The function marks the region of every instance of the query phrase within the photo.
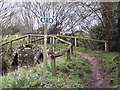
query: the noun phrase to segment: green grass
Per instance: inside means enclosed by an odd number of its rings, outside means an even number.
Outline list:
[[[120,85],[118,84],[120,80],[119,76],[118,78],[118,72],[120,75],[119,70],[120,67],[119,66],[120,62],[119,64],[120,57],[120,53],[116,52],[110,52],[103,54],[104,57],[102,61],[102,64],[105,70],[105,72],[107,79],[107,83],[108,87],[112,88],[113,87],[117,87],[115,88],[120,87]],[[113,61],[112,60],[115,56],[119,56],[119,60]]]
[[[32,67],[26,70],[26,69],[21,68],[20,70],[12,72],[2,77],[2,88],[25,88],[34,87],[57,88],[83,88],[89,84],[90,78],[90,68],[87,60],[83,58],[82,58],[78,55],[74,54],[71,59],[71,61],[67,61],[66,56],[61,57],[56,59],[56,76],[52,76],[51,71],[51,66],[50,61],[49,59],[47,66],[46,78],[45,82],[42,78],[43,73],[42,72],[42,64],[40,65],[35,66],[37,67]]]
[[[82,51],[82,52],[95,54],[100,54],[105,52],[103,51],[96,50],[88,49],[87,49],[83,47],[73,47],[74,50]],[[67,48],[68,45],[66,44],[57,43],[56,46],[60,48]]]
[[[88,49],[87,49],[83,47],[74,47],[74,50],[82,51],[82,52],[95,54],[100,54],[105,52],[103,51],[96,50]]]
[[[68,44],[66,44],[56,43],[56,47],[67,48],[68,46]]]
[[[120,82],[120,77],[119,79],[118,74],[120,74],[119,70],[120,66],[120,62],[119,64],[120,56],[120,53],[118,52],[110,52],[106,53],[103,51],[97,51],[89,49],[88,49],[81,47],[74,47],[75,50],[81,51],[87,53],[88,53],[99,56],[103,57],[102,61],[101,59],[102,63],[101,61],[103,67],[105,71],[105,75],[107,80],[106,83],[108,88],[116,88],[120,87],[119,80]],[[113,61],[112,60],[115,56],[119,56],[119,59],[119,60]]]
[[[84,87],[88,84],[90,79],[89,74],[89,66],[88,61],[78,55],[74,54],[73,58],[72,56],[72,61],[68,62],[67,60],[66,62],[66,57],[63,57],[57,58],[56,64],[57,66],[57,73],[56,77],[54,77],[51,75],[51,71],[50,62],[48,64],[48,71],[46,75],[47,78],[45,83],[42,79],[42,66],[40,65],[37,66],[29,69],[28,70],[22,69],[18,71],[12,72],[10,74],[3,77],[1,78],[3,79],[2,86],[3,88],[10,87],[8,88],[17,87],[31,87],[36,85],[41,87],[43,86],[52,88],[55,87],[61,87],[65,88],[70,87],[68,88],[75,87]],[[119,64],[118,60],[113,62],[112,59],[112,58],[116,56],[120,56],[120,53],[116,52],[112,52],[104,53],[104,51],[99,51],[88,49],[81,47],[74,47],[74,50],[83,51],[81,52],[90,53],[96,55],[102,56],[103,57],[102,62],[102,66],[103,66],[105,70],[105,74],[107,79],[106,83],[108,88],[120,87],[120,86],[118,83],[118,82],[120,79],[118,77],[118,70],[119,72],[118,64]],[[58,44],[57,42],[56,46],[58,47],[62,47],[60,49],[61,51],[65,50],[62,48],[65,48],[69,45],[65,44]],[[51,44],[47,44],[48,48]],[[19,84],[21,82],[24,84]],[[64,71],[68,71],[68,73],[66,72]],[[80,76],[82,77],[78,77],[78,75]],[[36,44],[39,45],[41,44]],[[10,45],[6,46],[7,47]],[[70,67],[72,68],[69,68]],[[78,70],[79,69],[81,70]]]

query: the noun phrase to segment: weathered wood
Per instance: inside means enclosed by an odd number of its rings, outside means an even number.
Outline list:
[[[27,35],[27,43],[30,43],[30,35]]]
[[[55,36],[59,36],[56,38],[60,37],[71,38],[77,38],[83,40],[93,41],[98,42],[108,42],[104,40],[98,40],[85,38],[77,37],[71,36],[67,36],[57,35]],[[44,35],[38,35],[40,34],[36,35],[28,34],[32,37],[44,37]],[[22,36],[24,37],[20,37],[16,39],[10,40],[12,41],[16,41],[23,38],[28,37],[26,36]],[[9,41],[1,45],[0,46],[2,46],[11,42]],[[48,35],[48,37],[52,37],[56,35]]]
[[[73,55],[73,44],[71,47],[71,55]]]
[[[68,50],[71,49],[72,44],[70,44],[67,48]]]
[[[19,38],[8,41],[7,42],[2,44],[3,45],[0,45],[1,46],[5,45],[11,42],[12,40],[12,42],[15,41],[28,37],[26,36],[21,36],[23,37],[19,37]]]
[[[108,52],[108,46],[106,41],[105,44],[105,52]]]
[[[44,35],[41,35],[37,34],[39,35],[28,34],[32,37],[44,37]]]
[[[69,51],[69,53],[72,45],[71,43],[65,50],[59,53],[52,55],[52,57],[56,58],[62,56],[67,52]]]
[[[50,44],[52,44],[52,38],[50,36]]]
[[[40,34],[36,35],[31,35],[31,37],[44,37],[44,35],[38,35]],[[56,35],[54,35],[47,35],[47,37],[52,37]]]
[[[62,56],[66,53],[67,50],[63,51],[59,53],[55,54],[50,57],[55,58]]]
[[[67,36],[57,35],[55,36],[60,37],[73,38],[77,38],[83,40],[93,41],[100,42],[107,42],[105,40],[101,40],[91,39],[78,37],[72,36]]]
[[[52,75],[55,76],[56,74],[56,63],[55,58],[51,58],[51,65]]]
[[[77,45],[77,38],[75,38],[75,48]]]
[[[93,41],[100,42],[107,42],[105,40],[101,40],[91,39],[78,37],[73,36],[69,36],[57,35],[48,35],[48,37],[53,37],[54,36],[59,37],[72,38],[77,38],[83,40]],[[43,37],[45,35],[33,35],[31,36],[38,37]]]
[[[70,48],[67,52],[67,59],[69,62],[70,58]]]
[[[59,38],[55,36],[55,38],[65,43],[70,44],[71,44],[71,43]]]
[[[53,53],[55,49],[54,47],[55,41],[54,39],[55,37],[53,35],[53,41],[52,39],[53,43]]]
[[[46,56],[47,52],[46,50],[47,48],[47,24],[45,24],[44,35],[44,52],[43,50],[44,54],[43,67],[43,77],[44,81],[46,78],[45,77],[46,73],[46,69],[47,59],[47,54]]]

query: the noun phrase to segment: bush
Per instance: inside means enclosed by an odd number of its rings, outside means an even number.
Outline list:
[[[90,33],[90,37],[93,39],[103,40],[104,38],[103,32],[104,32],[102,29],[102,25],[100,24],[98,25],[97,25],[91,28]],[[99,42],[93,42],[94,46],[96,46],[97,49],[102,49],[103,51],[104,48],[104,44],[103,44]],[[95,48],[94,47],[94,49],[95,49]]]
[[[99,24],[91,28],[90,33],[91,38],[93,39],[106,40],[108,41],[108,50],[111,51],[119,51],[119,47],[117,42],[119,41],[118,38],[120,37],[120,33],[118,33],[118,27],[114,28],[116,29],[110,30],[106,30],[107,31],[109,32],[107,34],[105,31],[105,30],[104,31],[101,24]],[[96,43],[92,43],[100,49],[104,49],[104,42],[103,44],[99,42],[94,42]]]

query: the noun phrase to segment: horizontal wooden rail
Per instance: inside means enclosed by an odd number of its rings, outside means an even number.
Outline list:
[[[55,38],[65,43],[70,44],[72,44],[70,42],[66,41],[55,36]]]
[[[54,54],[50,57],[52,58],[56,58],[62,56],[71,49],[72,45],[73,44],[69,42],[61,39],[55,36],[55,38],[65,43],[69,44],[69,46],[63,51],[56,54]]]
[[[44,37],[44,35],[40,35],[38,34],[39,35],[34,35],[30,34],[31,37]],[[56,35],[54,35],[47,35],[47,37],[52,37]]]
[[[83,40],[93,41],[98,42],[109,42],[105,40],[100,40],[94,39],[84,38],[73,36],[69,36],[57,35],[47,35],[47,37],[51,37],[56,36],[57,38],[60,37],[73,38],[77,38]],[[41,35],[37,34],[39,35],[34,35],[30,34],[31,37],[43,37],[45,35]]]
[[[0,45],[1,46],[2,46],[11,42],[19,40],[27,37],[26,34],[25,36],[19,37],[19,38],[8,41],[7,42]]]
[[[104,40],[100,40],[92,39],[84,38],[72,36],[65,36],[61,35],[57,35],[55,36],[60,37],[73,38],[77,38],[83,40],[93,41],[100,42],[108,42]]]

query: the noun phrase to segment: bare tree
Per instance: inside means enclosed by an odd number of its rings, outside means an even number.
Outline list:
[[[24,26],[25,28],[25,30],[29,30],[31,31],[33,30],[45,26],[40,22],[40,18],[43,17],[50,17],[54,19],[54,24],[49,25],[49,29],[50,28],[54,26],[54,29],[58,28],[61,29],[61,32],[71,32],[74,36],[74,32],[78,30],[80,31],[80,30],[85,32],[89,32],[90,27],[95,25],[96,24],[100,21],[101,23],[103,22],[101,18],[101,8],[99,3],[93,2],[95,3],[81,2],[71,2],[67,3],[57,2],[50,2],[46,3],[42,2],[43,3],[37,2],[32,2],[16,3],[8,3],[2,2],[1,6],[1,12],[0,16],[2,19],[2,25],[6,26],[9,25],[13,24],[18,23]]]

